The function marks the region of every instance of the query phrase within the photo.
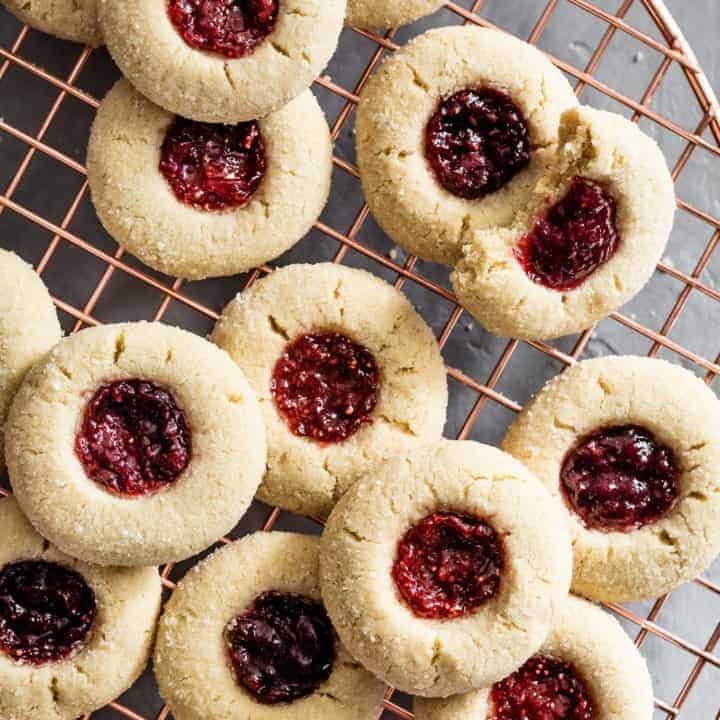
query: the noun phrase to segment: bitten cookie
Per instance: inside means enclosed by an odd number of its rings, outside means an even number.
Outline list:
[[[332,144],[324,114],[309,89],[281,109],[263,119],[235,125],[216,125],[177,118],[144,98],[125,80],[120,80],[103,100],[93,125],[88,150],[88,180],[97,213],[104,226],[117,242],[152,268],[173,276],[195,279],[240,273],[273,259],[301,240],[321,213],[329,193],[332,168]]]
[[[391,461],[351,487],[332,512],[322,538],[320,570],[322,596],[337,631],[350,653],[377,676],[400,690],[421,696],[443,697],[485,687],[512,672],[538,650],[547,637],[557,607],[565,602],[571,575],[571,543],[559,508],[542,486],[520,463],[498,449],[476,443],[444,440]]]
[[[646,284],[664,250],[673,225],[675,202],[673,181],[663,155],[656,143],[633,123],[619,115],[583,107],[571,109],[563,115],[558,150],[551,172],[539,182],[525,208],[508,227],[471,228],[461,259],[450,279],[462,305],[492,333],[532,340],[557,337],[585,329],[632,298]]]
[[[61,332],[54,306],[47,289],[32,267],[11,252],[0,249],[0,472],[4,467],[4,427],[7,413],[13,398],[25,375],[32,365],[43,357],[61,339]]]
[[[384,29],[406,24],[414,21],[435,11],[443,4],[444,0],[348,0],[346,24],[367,29]]]
[[[210,338],[228,352],[247,376],[260,401],[268,437],[268,467],[258,495],[263,501],[303,514],[324,518],[351,483],[398,453],[441,436],[447,403],[447,381],[440,351],[431,331],[401,292],[365,271],[327,264],[295,265],[280,269],[262,279],[227,305]]]
[[[158,323],[130,323],[86,329],[64,340],[28,374],[12,405],[7,424],[6,451],[10,481],[19,503],[38,531],[69,555],[103,565],[149,565],[185,558],[204,549],[235,526],[251,501],[263,474],[266,454],[264,430],[258,404],[241,371],[224,352],[196,335]]]
[[[345,13],[345,0],[261,0],[242,4],[227,0],[209,3],[198,0],[124,0],[98,0],[100,22],[109,51],[123,73],[141,93],[169,111],[194,120],[223,123],[235,123],[263,117],[285,105],[309,86],[326,65],[336,48]]]
[[[370,209],[385,232],[404,249],[423,258],[452,265],[460,258],[466,230],[471,226],[502,225],[511,222],[552,159],[560,114],[578,102],[567,80],[535,47],[496,31],[467,26],[439,28],[425,33],[388,58],[362,91],[357,120],[357,154],[363,189]]]
[[[519,669],[491,688],[444,700],[418,699],[415,703],[415,718],[419,720],[538,720],[545,717],[560,720],[650,720],[653,716],[653,697],[651,680],[645,660],[617,621],[598,607],[571,596],[558,613],[550,633],[539,652]]]
[[[35,532],[12,497],[0,501],[0,716],[9,720],[71,720],[102,707],[126,691],[143,671],[149,658],[161,602],[161,582],[156,568],[103,568],[83,563],[60,552]]]
[[[318,538],[296,534],[271,532],[253,534],[225,547],[191,569],[173,593],[160,622],[154,667],[161,694],[167,701],[176,720],[235,720],[240,717],[255,720],[305,720],[309,719],[368,720],[383,697],[384,686],[354,661],[338,640],[322,604],[318,584]]]
[[[573,538],[574,560],[573,591],[592,599],[619,602],[656,597],[693,578],[713,560],[720,548],[720,404],[712,391],[691,372],[661,360],[636,357],[605,357],[582,362],[568,369],[542,389],[511,425],[502,447],[523,462],[545,484],[564,513]]]
[[[102,36],[99,26],[97,15],[97,0],[1,0],[2,4],[22,22],[32,27],[60,38],[77,42],[94,47],[102,45]]]

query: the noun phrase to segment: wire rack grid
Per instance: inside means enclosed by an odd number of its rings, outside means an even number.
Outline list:
[[[240,278],[192,283],[155,274],[124,253],[91,221],[81,222],[89,207],[83,162],[86,127],[74,118],[91,120],[105,86],[83,81],[83,73],[95,57],[109,81],[117,76],[103,51],[75,46],[40,36],[4,13],[0,14],[0,230],[0,245],[14,248],[33,263],[49,284],[66,331],[113,320],[143,318],[176,322],[199,332],[207,331],[227,299],[273,269],[265,265]],[[673,176],[678,184],[678,213],[692,223],[692,232],[683,232],[681,244],[693,257],[682,267],[666,258],[655,273],[672,284],[671,299],[655,323],[638,320],[632,313],[616,312],[606,322],[625,333],[621,351],[642,349],[650,356],[661,354],[693,368],[710,385],[720,372],[720,356],[675,337],[684,311],[699,296],[717,319],[720,294],[709,273],[720,234],[720,216],[679,192],[707,180],[700,174],[703,167],[720,168],[720,130],[717,101],[698,61],[661,0],[514,0],[513,4],[529,32],[503,27],[542,47],[545,34],[559,15],[593,23],[592,44],[586,43],[582,63],[548,52],[552,61],[575,83],[577,95],[595,104],[607,102],[652,132],[663,133],[674,141]],[[443,271],[397,251],[373,224],[359,190],[358,171],[349,152],[336,151],[334,187],[359,198],[356,206],[344,201],[345,214],[331,222],[324,217],[288,261],[317,258],[303,246],[308,242],[323,249],[326,259],[367,267],[389,279],[419,304],[435,309],[433,325],[442,349],[458,360],[447,365],[454,417],[448,433],[459,438],[483,437],[482,422],[498,426],[488,436],[498,438],[511,415],[520,409],[524,385],[506,381],[513,363],[542,365],[548,377],[590,353],[598,328],[557,343],[497,341],[473,326],[456,302]],[[712,692],[720,677],[720,621],[720,584],[708,574],[691,583],[692,597],[679,606],[687,611],[709,607],[710,626],[690,630],[679,621],[670,595],[641,606],[608,608],[619,617],[644,653],[651,644],[659,673],[668,671],[662,659],[669,653],[679,654],[670,680],[656,681],[656,718],[720,718],[720,697]],[[353,111],[360,91],[384,55],[397,49],[405,31],[391,31],[381,36],[356,29],[346,32],[364,43],[354,79],[342,84],[325,75],[316,80],[316,90],[331,108],[331,133],[339,148],[352,142]],[[657,59],[640,95],[625,91],[620,75],[605,79],[602,63],[614,50],[618,36],[632,41],[639,57],[645,51]],[[140,693],[132,691],[91,716],[96,719],[122,717],[132,720],[166,720],[170,715],[152,687]],[[467,23],[493,28],[492,0],[451,1],[430,24]],[[680,119],[653,103],[660,87],[673,72],[683,77],[689,99]],[[266,530],[293,522],[277,511],[256,504],[251,512],[256,528],[243,524],[234,535],[258,528]],[[412,719],[407,699],[389,689],[375,717]],[[465,367],[462,352],[449,353],[450,345],[462,348],[473,341],[493,346],[483,367]],[[161,567],[164,585],[170,593],[187,565]],[[42,106],[42,115],[23,125],[16,110],[26,102]],[[72,192],[53,193],[51,178],[63,173],[72,177]],[[76,149],[65,149],[76,123],[84,137]],[[33,174],[44,177],[44,190],[23,191]],[[62,283],[52,265],[63,254]],[[715,673],[704,690],[696,689],[707,673]],[[692,128],[683,127],[688,116],[696,120]],[[619,349],[600,337],[605,347]],[[31,95],[33,82],[40,95]],[[0,494],[9,490],[5,479]],[[529,384],[537,389],[536,375]]]

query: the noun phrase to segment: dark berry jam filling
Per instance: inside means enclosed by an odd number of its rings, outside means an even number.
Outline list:
[[[330,677],[335,657],[335,633],[323,605],[311,599],[297,595],[271,591],[260,595],[248,610],[236,617],[229,626],[226,637],[232,666],[237,680],[257,701],[266,704],[288,703],[311,694]]]
[[[492,713],[490,720],[593,720],[595,715],[586,685],[571,666],[557,659],[546,656],[534,656],[517,671],[502,681],[493,686],[490,694]]]
[[[575,177],[566,195],[536,219],[533,227],[529,234],[522,238],[515,252],[516,256],[529,278],[534,282],[557,291],[565,291],[574,289],[611,258],[618,248],[620,237],[616,224],[616,203],[613,197],[598,184],[583,178]]]
[[[597,429],[580,440],[565,458],[560,474],[561,487],[570,506],[589,528],[605,531],[631,531],[656,521],[666,514],[677,498],[679,491],[678,473],[673,451],[661,443],[645,428],[633,425]]]
[[[167,130],[161,149],[160,169],[178,199],[186,205],[206,210],[219,210],[242,207],[248,203],[258,189],[266,171],[266,160],[264,144],[258,123],[253,121],[231,125],[203,123],[177,117]]]
[[[456,618],[471,613],[498,593],[504,564],[504,553],[501,540],[495,530],[485,522],[469,516],[450,512],[435,512],[422,520],[407,531],[399,543],[392,574],[398,591],[415,615],[425,618],[444,619]]]
[[[86,406],[82,424],[76,436],[75,449],[88,477],[111,492],[126,496],[149,495],[175,482],[188,465],[191,457],[191,432],[184,415],[169,390],[146,380],[133,379],[113,382],[100,387]]]
[[[37,665],[66,658],[85,642],[96,615],[95,595],[79,573],[54,563],[40,560],[30,560],[6,565],[0,572],[0,650],[13,659]]]
[[[229,58],[237,58],[251,55],[255,50],[274,30],[278,15],[279,0],[169,0],[168,5],[169,16],[177,31],[189,46],[198,49],[213,52]]]
[[[509,96],[490,88],[463,90],[442,101],[426,127],[425,153],[438,181],[445,189],[457,196],[468,199],[478,199],[497,191],[529,164],[531,147],[528,127],[522,113]]]
[[[380,373],[376,362],[369,350],[339,332],[321,332],[302,335],[287,345],[275,366],[271,383],[271,390],[277,406],[291,430],[296,435],[327,443],[343,441],[357,431],[361,425],[371,422],[371,414],[377,402],[380,380]]]

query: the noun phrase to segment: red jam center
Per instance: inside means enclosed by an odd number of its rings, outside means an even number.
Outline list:
[[[392,574],[398,591],[415,615],[425,618],[444,619],[456,618],[471,613],[498,593],[504,563],[504,554],[501,541],[495,530],[485,522],[472,517],[451,512],[434,512],[409,529],[399,543]]]
[[[438,181],[449,192],[466,199],[479,199],[500,189],[529,163],[531,147],[528,127],[522,113],[509,96],[490,88],[463,90],[442,101],[426,127],[425,153]]]
[[[274,30],[278,15],[279,0],[168,0],[168,11],[170,19],[178,32],[189,46],[198,49],[213,52],[229,58],[237,58],[251,55],[255,50]]]
[[[492,716],[489,720],[593,720],[595,715],[587,687],[571,666],[557,659],[545,656],[535,656],[529,660],[517,671],[502,681],[495,684],[491,691]]]
[[[236,617],[229,626],[226,636],[231,662],[237,681],[259,702],[266,704],[288,703],[311,694],[330,677],[335,655],[335,636],[333,628],[322,604],[302,596],[271,591],[260,595],[248,610]]]
[[[271,388],[276,404],[294,435],[307,437],[320,442],[341,442],[356,432],[363,424],[371,422],[370,416],[377,402],[380,379],[378,367],[372,354],[364,347],[339,332],[322,332],[302,335],[287,345],[274,369]]]
[[[521,239],[515,254],[529,278],[534,282],[554,290],[563,291],[574,289],[611,258],[618,248],[620,237],[616,224],[616,201],[599,184],[577,176],[572,182],[566,196],[537,218],[531,232]]]
[[[258,123],[253,121],[231,125],[203,123],[177,117],[167,130],[161,149],[160,169],[178,199],[186,205],[206,210],[219,210],[242,207],[248,203],[259,187],[266,169],[266,160],[264,144]]]
[[[95,596],[92,590],[78,573],[54,563],[40,560],[18,562],[7,565],[0,571],[0,650],[13,659],[37,665],[66,658],[84,643],[95,618],[96,610]]]
[[[637,426],[629,425],[596,430],[585,437],[566,456],[560,472],[561,487],[569,504],[589,528],[605,531],[631,531],[656,521],[667,513],[679,494],[678,473],[672,450],[659,442],[647,429]]]
[[[149,495],[175,482],[189,464],[191,455],[191,432],[186,422],[184,414],[169,391],[149,381],[134,379],[115,382],[99,387],[86,407],[82,424],[76,438],[75,449],[88,477],[110,492],[126,496]]]

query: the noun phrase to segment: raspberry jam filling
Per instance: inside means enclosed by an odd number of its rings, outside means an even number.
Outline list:
[[[492,710],[491,720],[593,720],[595,715],[587,687],[571,666],[557,659],[546,656],[534,656],[517,671],[492,687],[490,695]]]
[[[75,449],[88,477],[110,492],[125,496],[138,496],[152,494],[175,482],[188,465],[191,457],[191,432],[184,415],[170,392],[162,387],[146,380],[132,379],[113,382],[102,386],[96,391],[86,407],[82,423],[76,437]]]
[[[219,210],[242,207],[248,203],[257,190],[265,174],[266,166],[265,147],[258,123],[253,121],[230,125],[203,123],[177,117],[167,130],[161,149],[160,170],[178,199],[186,205],[205,210]]]
[[[566,196],[537,218],[531,232],[523,237],[515,250],[515,254],[525,272],[532,281],[554,290],[565,291],[576,288],[614,255],[621,240],[616,223],[616,200],[597,183],[577,176],[572,182]]]
[[[226,636],[231,662],[237,681],[259,702],[266,704],[288,703],[311,694],[329,678],[335,658],[335,636],[333,628],[322,604],[302,596],[271,591],[257,597],[250,608],[235,618],[228,627]]]
[[[271,383],[271,389],[276,405],[293,433],[326,443],[340,442],[352,435],[364,424],[372,422],[370,416],[377,402],[380,380],[380,373],[376,362],[369,350],[339,332],[320,332],[302,335],[288,344],[275,366]]]
[[[13,659],[37,665],[66,658],[85,642],[96,615],[96,603],[93,591],[78,573],[54,563],[40,560],[11,563],[0,570],[0,650]]]
[[[599,429],[582,438],[566,457],[560,472],[561,486],[568,503],[588,527],[596,530],[629,532],[656,521],[665,515],[674,503],[679,493],[678,472],[673,451],[661,443],[645,428],[633,425]]]
[[[186,43],[191,47],[220,54],[228,58],[238,58],[251,55],[255,50],[274,30],[278,15],[279,0],[168,0],[168,11],[170,20]]]
[[[447,190],[457,196],[468,199],[478,199],[497,191],[529,164],[531,147],[528,126],[522,113],[509,96],[491,88],[464,89],[441,102],[426,127],[425,153],[439,183]]]
[[[456,618],[473,612],[498,593],[504,564],[504,553],[500,537],[490,525],[473,517],[452,512],[435,512],[422,520],[407,531],[399,543],[392,573],[398,591],[415,615],[425,618],[442,619]]]

